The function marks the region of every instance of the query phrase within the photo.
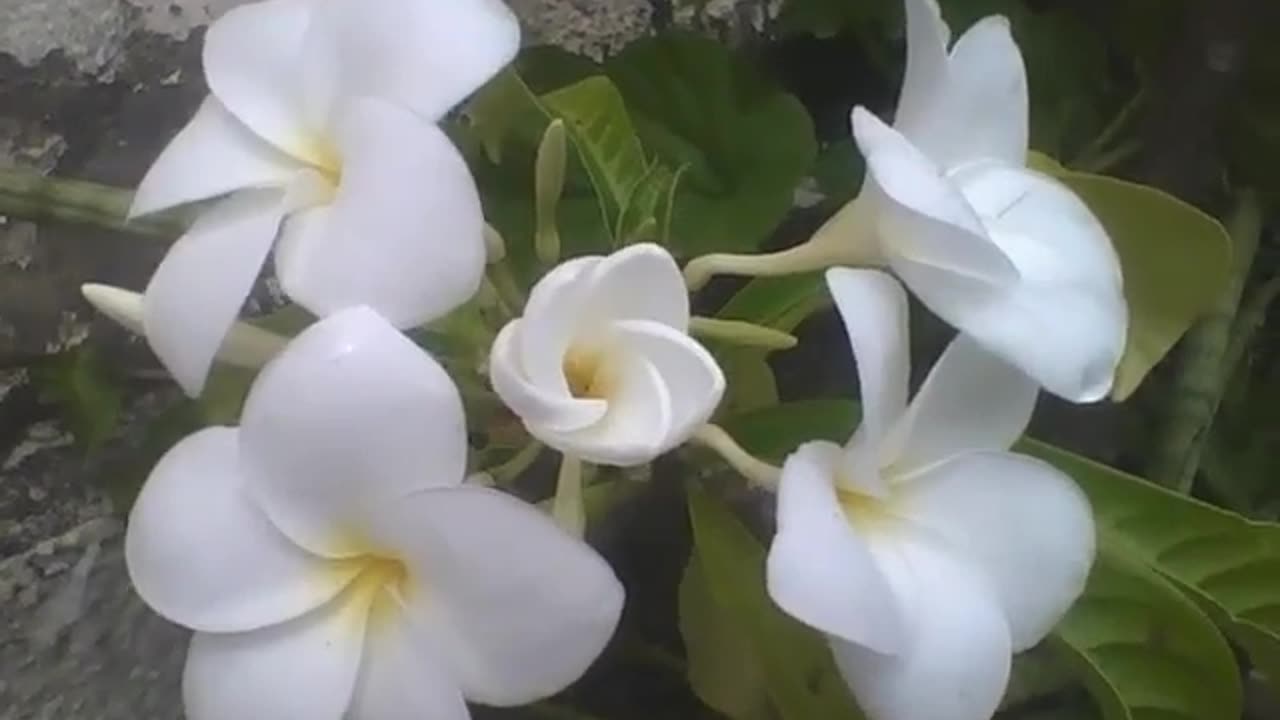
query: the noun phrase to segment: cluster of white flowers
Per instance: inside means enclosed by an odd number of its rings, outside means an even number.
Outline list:
[[[467,440],[460,392],[439,363],[400,332],[443,316],[476,294],[486,269],[485,223],[475,181],[439,121],[511,61],[519,47],[518,23],[499,0],[265,0],[229,11],[209,29],[203,58],[211,95],[142,180],[134,214],[209,200],[201,217],[169,251],[143,294],[89,285],[84,294],[112,318],[141,333],[187,393],[198,394],[215,360],[261,369],[236,428],[212,427],[181,441],[154,468],[130,516],[126,560],[137,591],[160,615],[195,630],[184,677],[184,702],[192,720],[468,718],[466,703],[520,705],[558,692],[582,675],[610,640],[623,607],[623,586],[574,528],[501,491],[466,483]],[[872,720],[982,720],[993,715],[1007,682],[1011,655],[1042,640],[1081,592],[1095,552],[1091,508],[1067,476],[1008,449],[1026,428],[1040,387],[1078,402],[1106,396],[1124,344],[1127,318],[1118,263],[1101,224],[1065,187],[1027,168],[1027,89],[1021,56],[1001,18],[980,21],[951,47],[935,0],[906,0],[909,61],[894,128],[856,108],[852,129],[869,167],[863,192],[806,246],[781,258],[708,256],[685,268],[689,279],[733,268],[765,274],[849,263],[890,269],[831,268],[826,278],[850,338],[861,388],[862,425],[844,447],[817,441],[797,448],[776,476],[778,530],[768,555],[768,590],[780,608],[828,636],[840,670]],[[726,382],[711,354],[691,337],[686,280],[665,248],[640,243],[607,256],[571,258],[547,273],[493,343],[488,368],[494,390],[534,437],[576,463],[640,466],[686,442],[710,421]],[[291,340],[236,320],[271,251],[287,296],[320,319]],[[898,280],[961,332],[908,404],[907,298]]]

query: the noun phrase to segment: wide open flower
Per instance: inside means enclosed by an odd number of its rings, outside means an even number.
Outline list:
[[[458,390],[440,366],[367,307],[339,311],[302,332],[260,375],[248,396],[240,428],[208,428],[180,442],[155,466],[131,514],[126,541],[127,569],[141,597],[164,617],[195,630],[184,675],[184,700],[191,720],[467,719],[465,700],[494,705],[523,704],[558,691],[580,676],[609,640],[620,613],[624,591],[608,565],[589,547],[568,535],[537,509],[498,491],[463,484],[467,440]]]
[[[726,379],[709,352],[687,335],[690,319],[688,296],[678,267],[669,253],[655,244],[638,244],[606,256],[577,257],[554,268],[534,287],[522,318],[511,322],[499,334],[491,351],[490,372],[495,390],[536,438],[566,454],[595,463],[622,466],[642,464],[679,445],[710,417],[723,393]]]
[[[987,720],[995,712],[1007,683],[1012,653],[1032,647],[1048,633],[1082,591],[1095,553],[1095,531],[1088,501],[1067,476],[1039,460],[1007,451],[1029,421],[1037,392],[1035,382],[961,335],[941,356],[910,405],[906,405],[908,366],[905,294],[886,274],[868,270],[832,269],[826,277],[852,342],[861,388],[863,421],[846,447],[820,441],[804,445],[785,461],[778,490],[777,533],[767,558],[768,589],[775,602],[789,614],[827,634],[839,668],[871,720]]]
[[[400,327],[409,327],[442,315],[471,296],[479,286],[485,259],[483,214],[475,185],[463,158],[435,122],[510,60],[519,46],[518,25],[498,0],[268,0],[232,9],[209,28],[204,47],[204,69],[212,93],[189,123],[163,152],[140,185],[130,214],[137,216],[226,194],[172,247],[146,289],[145,333],[157,354],[188,393],[198,393],[214,355],[274,245],[276,269],[284,292],[318,317],[352,305],[370,305]]]

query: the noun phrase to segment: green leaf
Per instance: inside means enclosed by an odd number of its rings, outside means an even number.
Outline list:
[[[670,168],[689,166],[676,197],[672,221],[672,249],[687,256],[709,251],[743,251],[757,248],[791,208],[794,188],[809,170],[817,151],[811,120],[802,105],[721,43],[689,33],[673,32],[635,42],[607,62],[604,69],[622,93],[645,147]]]
[[[1091,499],[1099,529],[1100,545],[1130,561],[1140,562],[1169,578],[1205,608],[1226,633],[1245,648],[1254,662],[1275,683],[1280,683],[1280,541],[1280,524],[1251,522],[1240,516],[1168,490],[1121,471],[1035,441],[1023,441],[1019,449],[1049,461],[1073,477]]]
[[[742,413],[777,406],[779,399],[776,379],[764,351],[741,348],[730,348],[717,353],[717,359],[727,379],[726,392],[720,411],[728,417]]]
[[[839,443],[847,442],[855,427],[859,416],[856,404],[846,400],[822,398],[790,402],[728,416],[720,424],[744,449],[766,460],[778,463],[803,443],[814,440],[826,440]]]
[[[763,671],[767,693],[782,720],[843,720],[861,717],[836,670],[828,648],[819,635],[781,612],[768,597],[765,584],[765,549],[727,507],[691,482],[687,487],[688,503],[694,538],[694,557],[704,572],[712,602],[723,611],[724,619],[741,633],[747,648]]]
[[[748,282],[722,306],[717,314],[720,318],[742,320],[768,327],[790,332],[811,314],[832,304],[821,273],[806,273],[779,277],[758,277]]]
[[[1056,630],[1055,646],[1076,666],[1107,720],[1215,720],[1240,717],[1242,700],[1241,683],[1232,651],[1207,615],[1168,580],[1119,546],[1102,546],[1086,590]]]
[[[100,448],[110,437],[118,425],[122,409],[123,391],[108,371],[95,350],[86,343],[50,358],[34,369],[33,376],[40,389],[56,402],[65,416],[78,443],[87,451],[92,452]]]

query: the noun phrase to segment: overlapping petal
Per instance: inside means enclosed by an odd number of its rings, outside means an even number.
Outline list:
[[[904,75],[898,102],[894,125],[910,137],[916,137],[933,122],[937,93],[942,92],[948,79],[948,48],[950,32],[943,18],[937,0],[905,0],[907,52]]]
[[[151,347],[182,388],[192,397],[200,393],[215,355],[223,343],[259,275],[284,213],[284,191],[274,190],[236,192],[208,211],[173,245],[153,275],[145,291],[144,326]]]
[[[1096,533],[1088,500],[1067,475],[1039,460],[1003,451],[964,454],[934,467],[901,486],[899,503],[914,524],[939,534],[975,571],[982,573],[1001,606],[1010,629],[1014,651],[1024,650],[1039,642],[1052,629],[1083,590],[1095,555]]]
[[[483,488],[466,487],[422,492],[386,508],[380,515],[377,538],[387,546],[400,548],[412,574],[425,578],[427,592],[406,598],[411,620],[423,641],[438,650],[439,657],[470,701],[501,706],[524,704],[558,692],[580,676],[609,642],[619,618],[625,593],[609,565],[587,545],[565,532],[539,510],[503,493]]]
[[[495,390],[503,400],[526,424],[558,433],[577,431],[600,420],[608,410],[607,401],[597,398],[575,398],[569,392],[561,370],[559,383],[534,384],[525,368],[519,347],[522,342],[537,343],[535,339],[524,340],[530,333],[525,331],[527,317],[511,322],[500,331],[490,352],[490,378]],[[562,367],[564,360],[564,349],[551,356],[547,363]]]
[[[583,311],[586,316],[597,322],[615,322],[623,320],[648,320],[664,324],[682,332],[687,332],[690,316],[688,294],[680,270],[671,254],[662,247],[652,243],[642,243],[627,247],[604,258],[592,268],[589,304]]]
[[[391,607],[395,600],[384,595],[374,601],[389,605],[373,608],[373,616],[378,620],[369,626],[364,660],[347,720],[470,720],[470,715],[456,681],[439,656],[440,649],[432,645],[431,638],[411,625],[399,606]]]
[[[456,486],[464,480],[466,460],[466,432],[460,396],[451,379],[433,359],[367,307],[343,310],[303,331],[259,376],[245,402],[241,426],[242,463],[248,487],[277,526],[296,542],[318,553],[340,556],[359,550],[351,546],[367,531],[373,508],[421,488]]]
[[[819,630],[878,653],[893,654],[899,651],[907,635],[893,590],[871,554],[865,540],[856,533],[839,502],[833,479],[840,468],[842,450],[834,444],[816,441],[802,446],[788,458],[781,473],[777,505],[777,533],[770,547],[767,563],[767,589],[774,602],[790,615]]]
[[[344,159],[334,201],[291,217],[276,253],[276,264],[282,287],[295,301],[320,316],[354,305],[370,305],[398,327],[410,327],[440,317],[471,297],[478,289],[485,266],[484,221],[478,191],[463,158],[442,130],[387,102],[363,97],[347,105],[336,128],[338,146]]]
[[[593,463],[626,467],[646,463],[667,449],[667,439],[671,434],[674,401],[659,368],[643,356],[621,354],[609,360],[607,383],[610,387],[606,412],[598,422],[574,432],[541,434],[543,441],[567,454]]]
[[[648,320],[626,320],[613,326],[614,339],[623,352],[634,353],[652,363],[661,377],[671,401],[671,415],[664,449],[669,449],[685,441],[694,430],[706,423],[716,408],[724,392],[726,381],[723,373],[711,353],[687,335],[667,325]]]
[[[583,317],[582,309],[591,307],[591,271],[603,258],[599,256],[587,256],[572,259],[558,265],[541,278],[531,291],[520,324],[525,328],[519,335],[518,345],[519,363],[530,382],[555,395],[568,395],[569,391],[563,368],[564,357],[570,345],[580,331],[591,331]]]

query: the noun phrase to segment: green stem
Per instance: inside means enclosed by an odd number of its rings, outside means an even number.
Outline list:
[[[1237,194],[1236,203],[1228,224],[1232,238],[1233,264],[1231,274],[1211,313],[1196,324],[1183,339],[1179,351],[1181,362],[1169,393],[1166,415],[1148,466],[1148,475],[1151,480],[1184,493],[1190,492],[1199,464],[1207,431],[1217,411],[1229,372],[1232,338],[1247,278],[1253,263],[1262,228],[1262,210],[1253,192],[1242,191]]]
[[[508,317],[519,317],[522,313],[525,302],[525,297],[516,280],[513,272],[507,260],[503,259],[489,264],[487,271],[488,278],[497,293],[500,303]]]
[[[185,218],[169,214],[141,220],[127,220],[127,214],[134,194],[129,190],[91,182],[46,176],[36,171],[17,168],[0,168],[0,214],[30,221],[54,221],[72,223],[147,236],[172,239],[184,233],[188,224]]]

